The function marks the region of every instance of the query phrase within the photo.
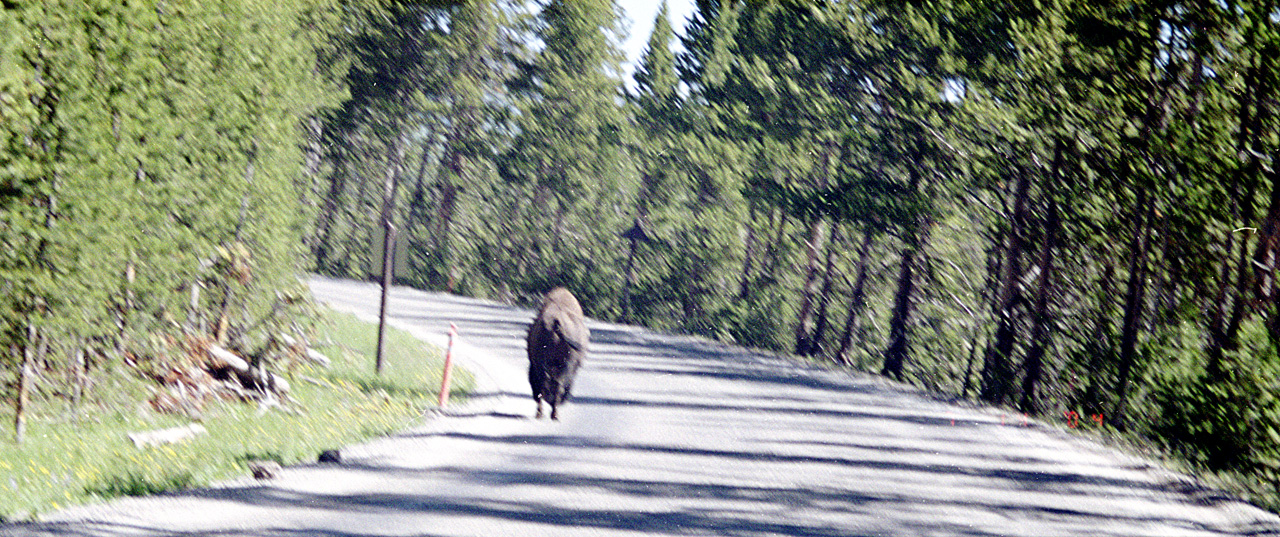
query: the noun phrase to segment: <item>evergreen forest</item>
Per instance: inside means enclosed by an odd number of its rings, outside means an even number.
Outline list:
[[[591,316],[794,354],[1052,420],[1071,419],[1145,443],[1241,486],[1257,501],[1280,505],[1280,301],[1275,272],[1280,251],[1280,7],[1275,0],[699,0],[689,21],[673,21],[663,6],[633,78],[624,77],[625,17],[614,0],[381,1],[356,6],[334,0],[175,2],[12,2],[0,7],[0,333],[3,397],[20,408],[32,377],[47,396],[80,397],[88,379],[170,353],[190,337],[208,338],[269,361],[280,328],[305,324],[305,273],[371,280],[388,268],[398,283],[528,305],[558,284],[574,290]]]

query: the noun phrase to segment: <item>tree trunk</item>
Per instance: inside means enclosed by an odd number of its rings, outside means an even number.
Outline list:
[[[424,276],[431,269],[427,258],[434,245],[430,230],[432,221],[428,214],[426,172],[431,160],[431,147],[424,146],[421,150],[418,169],[414,176],[413,187],[409,194],[408,209],[402,232],[405,236],[405,241],[410,250],[406,267],[417,285],[425,285],[426,280]]]
[[[746,300],[749,296],[750,277],[756,248],[756,236],[755,225],[758,214],[758,209],[755,202],[750,203],[750,210],[748,222],[746,229],[747,235],[745,241],[743,266],[740,277],[737,299],[740,301]]]
[[[776,281],[776,270],[779,263],[780,251],[780,246],[782,242],[788,218],[786,212],[776,209],[773,211],[777,218],[775,233],[767,245],[766,256],[767,262],[761,267],[764,278],[769,283]]]
[[[1263,109],[1258,103],[1269,98],[1269,91],[1260,76],[1261,66],[1252,63],[1246,70],[1242,87],[1243,91],[1238,109],[1238,128],[1235,149],[1237,155],[1247,155],[1247,161],[1237,168],[1230,184],[1228,197],[1233,204],[1233,215],[1238,222],[1247,223],[1254,219],[1254,201],[1261,164],[1257,155],[1261,150],[1259,141]],[[1210,376],[1216,378],[1221,375],[1224,352],[1237,348],[1237,334],[1245,312],[1245,290],[1249,286],[1245,279],[1251,272],[1247,264],[1249,258],[1248,247],[1249,234],[1240,239],[1240,250],[1237,256],[1234,284],[1230,284],[1229,268],[1232,249],[1228,249],[1223,261],[1221,286],[1213,317],[1209,324],[1210,342],[1206,351],[1208,362],[1206,370]],[[1257,34],[1257,28],[1245,34],[1246,50],[1251,49]],[[1234,289],[1234,296],[1227,296],[1228,289]],[[1235,241],[1232,235],[1228,240],[1228,247]],[[1260,58],[1253,58],[1253,62],[1261,62]]]
[[[1181,281],[1182,272],[1180,265],[1182,261],[1177,252],[1177,246],[1172,239],[1169,219],[1165,218],[1160,220],[1160,227],[1157,234],[1161,239],[1162,244],[1159,248],[1159,262],[1155,265],[1159,275],[1155,280],[1155,288],[1153,292],[1153,317],[1152,328],[1156,330],[1174,325],[1179,322],[1177,298]]]
[[[29,406],[30,381],[32,365],[32,351],[31,347],[33,343],[35,330],[33,325],[28,325],[28,339],[20,352],[16,346],[11,346],[11,351],[19,363],[17,383],[17,393],[15,399],[15,411],[14,426],[16,443],[20,445],[24,442],[26,429],[26,412]]]
[[[223,301],[218,308],[218,327],[213,338],[221,345],[227,343],[227,337],[230,324],[230,308],[232,304],[233,291],[232,284],[232,276],[224,274],[223,285]],[[234,242],[239,243],[244,233],[244,220],[248,220],[248,199],[256,167],[253,163],[253,154],[251,150],[248,164],[244,165],[244,192],[241,196],[241,209],[236,220],[236,231],[233,235]],[[257,149],[257,141],[254,145]]]
[[[1088,384],[1082,400],[1082,408],[1088,414],[1102,413],[1101,390],[1104,358],[1113,354],[1111,331],[1112,304],[1115,269],[1109,257],[1104,256],[1104,267],[1099,286],[1099,305],[1092,336],[1085,347],[1089,355]]]
[[[1015,343],[1018,337],[1016,326],[1016,309],[1022,301],[1021,284],[1021,259],[1024,248],[1023,237],[1028,218],[1026,207],[1030,185],[1029,173],[1019,167],[1014,196],[1014,203],[1009,230],[1005,234],[1006,243],[997,286],[995,315],[997,326],[985,357],[979,398],[994,404],[1001,404],[1009,394],[1014,375],[1011,360]]]
[[[457,198],[460,187],[448,181],[441,183],[441,195],[430,234],[433,247],[440,252],[442,260],[446,257],[444,253],[448,248],[452,222],[456,210]]]
[[[1046,183],[1045,197],[1049,206],[1044,235],[1039,258],[1039,272],[1032,316],[1031,344],[1024,361],[1025,375],[1022,388],[1020,408],[1024,413],[1037,414],[1036,393],[1043,369],[1044,356],[1051,339],[1048,307],[1051,285],[1052,287],[1053,255],[1058,225],[1058,207],[1054,186],[1061,181],[1060,173],[1062,162],[1063,143],[1059,140],[1055,144],[1054,158],[1049,179]]]
[[[455,139],[451,140],[449,153],[444,160],[446,172],[440,176],[440,198],[434,215],[429,238],[434,254],[442,265],[439,269],[445,273],[450,273],[450,267],[445,266],[449,261],[448,249],[451,242],[450,237],[452,222],[455,214],[458,194],[460,188],[458,184],[465,181],[464,176],[464,158],[459,147],[453,147],[461,144],[461,135],[455,132]],[[452,293],[452,280],[448,288]]]
[[[1280,345],[1280,311],[1275,310],[1275,304],[1279,303],[1276,282],[1277,259],[1280,248],[1280,171],[1273,169],[1268,174],[1272,187],[1269,199],[1267,214],[1259,230],[1259,242],[1255,250],[1254,263],[1256,270],[1254,294],[1259,303],[1269,310],[1266,322],[1270,341],[1274,345]]]
[[[80,408],[80,404],[87,390],[88,378],[88,369],[87,352],[85,348],[86,342],[82,340],[78,343],[73,366],[74,367],[72,403],[74,409],[78,412]]]
[[[974,329],[972,337],[969,342],[969,353],[966,364],[966,369],[960,395],[961,398],[967,398],[972,385],[972,380],[974,365],[976,361],[979,336],[979,329]]]
[[[333,222],[336,218],[341,195],[345,188],[345,174],[335,170],[330,176],[329,187],[316,220],[317,229],[315,233],[315,243],[312,251],[317,267],[322,270],[329,268],[331,262],[330,251],[333,246],[332,228]]]
[[[1117,400],[1111,413],[1112,423],[1119,425],[1123,423],[1123,415],[1130,377],[1136,360],[1136,350],[1138,334],[1143,313],[1146,282],[1147,249],[1149,241],[1150,219],[1155,205],[1146,189],[1140,189],[1135,209],[1138,213],[1130,243],[1129,275],[1124,307],[1120,345],[1118,356]]]
[[[917,214],[914,218],[913,225],[904,238],[905,246],[900,262],[900,271],[898,279],[898,287],[889,324],[889,343],[884,353],[884,361],[881,374],[902,381],[905,362],[910,352],[909,343],[912,303],[915,285],[915,265],[918,261],[918,256],[923,255],[928,239],[929,228],[933,224],[925,217]],[[922,137],[922,133],[917,132],[909,172],[909,181],[908,192],[919,193],[923,177],[920,162],[924,155]]]
[[[849,352],[851,347],[853,333],[857,325],[857,321],[865,304],[865,287],[868,275],[869,256],[873,239],[873,232],[868,228],[864,233],[863,239],[859,247],[855,281],[850,294],[850,303],[843,332],[840,339],[840,346],[834,358],[836,362],[850,365],[852,361]]]
[[[129,317],[134,308],[135,295],[133,289],[136,271],[131,250],[124,272],[124,283],[122,291],[122,305],[115,313],[117,322],[116,352],[118,356],[123,356],[128,346],[128,335]]]
[[[324,161],[324,152],[322,143],[323,129],[323,123],[318,115],[312,115],[304,120],[306,142],[303,154],[303,172],[298,183],[298,190],[302,193],[301,200],[302,204],[309,207],[314,207],[321,204],[312,198],[315,192],[319,178],[321,167]],[[302,236],[303,246],[310,252],[315,253],[316,240],[318,228],[310,228]]]
[[[822,354],[825,335],[829,325],[828,312],[830,301],[832,296],[835,277],[835,270],[834,265],[837,249],[842,243],[842,238],[839,227],[833,225],[832,235],[829,241],[825,263],[823,283],[820,295],[816,324],[813,333],[806,350],[806,355],[811,356]]]
[[[632,322],[633,307],[632,306],[632,294],[631,289],[634,284],[635,275],[634,272],[634,259],[637,249],[638,238],[631,238],[629,248],[624,274],[623,302],[622,321],[626,323]]]
[[[884,361],[881,372],[882,375],[889,376],[902,381],[904,365],[909,352],[909,329],[912,301],[914,292],[915,266],[919,252],[923,247],[925,240],[922,236],[918,245],[909,244],[905,247],[900,264],[900,270],[898,278],[898,288],[895,294],[894,304],[889,325],[889,343],[884,353]]]
[[[805,276],[795,335],[795,355],[807,355],[810,344],[810,333],[813,322],[813,310],[814,300],[818,292],[818,285],[820,257],[824,232],[824,222],[816,217],[810,225],[809,237],[806,243],[807,251]]]
[[[47,338],[32,324],[28,323],[27,331],[28,341],[23,347],[19,372],[19,381],[17,397],[15,403],[15,434],[17,443],[21,444],[25,439],[27,411],[30,407],[30,392],[34,379],[36,366],[44,361],[48,346]]]
[[[814,322],[814,301],[819,292],[818,285],[819,256],[821,252],[825,221],[819,215],[810,225],[809,239],[806,243],[808,250],[805,277],[805,282],[802,288],[802,297],[795,336],[796,342],[796,355],[812,355],[814,344],[812,333]],[[825,188],[830,179],[831,160],[835,154],[835,146],[824,140],[821,152],[821,170],[814,179],[812,187],[819,189]],[[824,274],[829,275],[829,268],[832,252],[827,250],[828,270]]]

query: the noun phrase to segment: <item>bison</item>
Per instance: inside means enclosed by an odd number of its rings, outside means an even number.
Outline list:
[[[527,338],[527,350],[529,361],[529,379],[537,409],[535,418],[543,418],[543,400],[550,404],[552,420],[558,420],[558,407],[568,398],[575,376],[586,355],[590,331],[585,326],[583,312],[578,300],[566,289],[562,287],[550,291],[544,298],[540,309],[529,330]]]

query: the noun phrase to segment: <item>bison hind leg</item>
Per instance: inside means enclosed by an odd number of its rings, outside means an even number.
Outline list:
[[[558,421],[558,407],[566,401],[569,395],[569,385],[557,386],[551,397],[548,397],[548,402],[551,408],[551,419]]]

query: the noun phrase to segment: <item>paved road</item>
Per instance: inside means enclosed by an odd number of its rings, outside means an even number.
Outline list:
[[[344,450],[346,462],[342,467],[311,465],[291,468],[271,482],[238,481],[207,490],[115,502],[56,513],[40,524],[0,527],[0,536],[455,536],[601,535],[862,536],[1141,536],[1272,534],[1280,525],[1275,517],[1239,503],[1185,494],[1182,478],[1051,428],[1002,416],[997,411],[956,408],[878,379],[818,369],[689,338],[663,336],[628,327],[594,323],[591,353],[561,422],[535,421],[524,375],[522,335],[532,312],[468,299],[397,289],[392,298],[396,324],[430,340],[439,340],[449,322],[456,322],[466,343],[458,359],[478,374],[481,393],[469,404],[449,410],[400,435]],[[371,319],[376,311],[375,285],[319,279],[313,285],[317,298]]]

